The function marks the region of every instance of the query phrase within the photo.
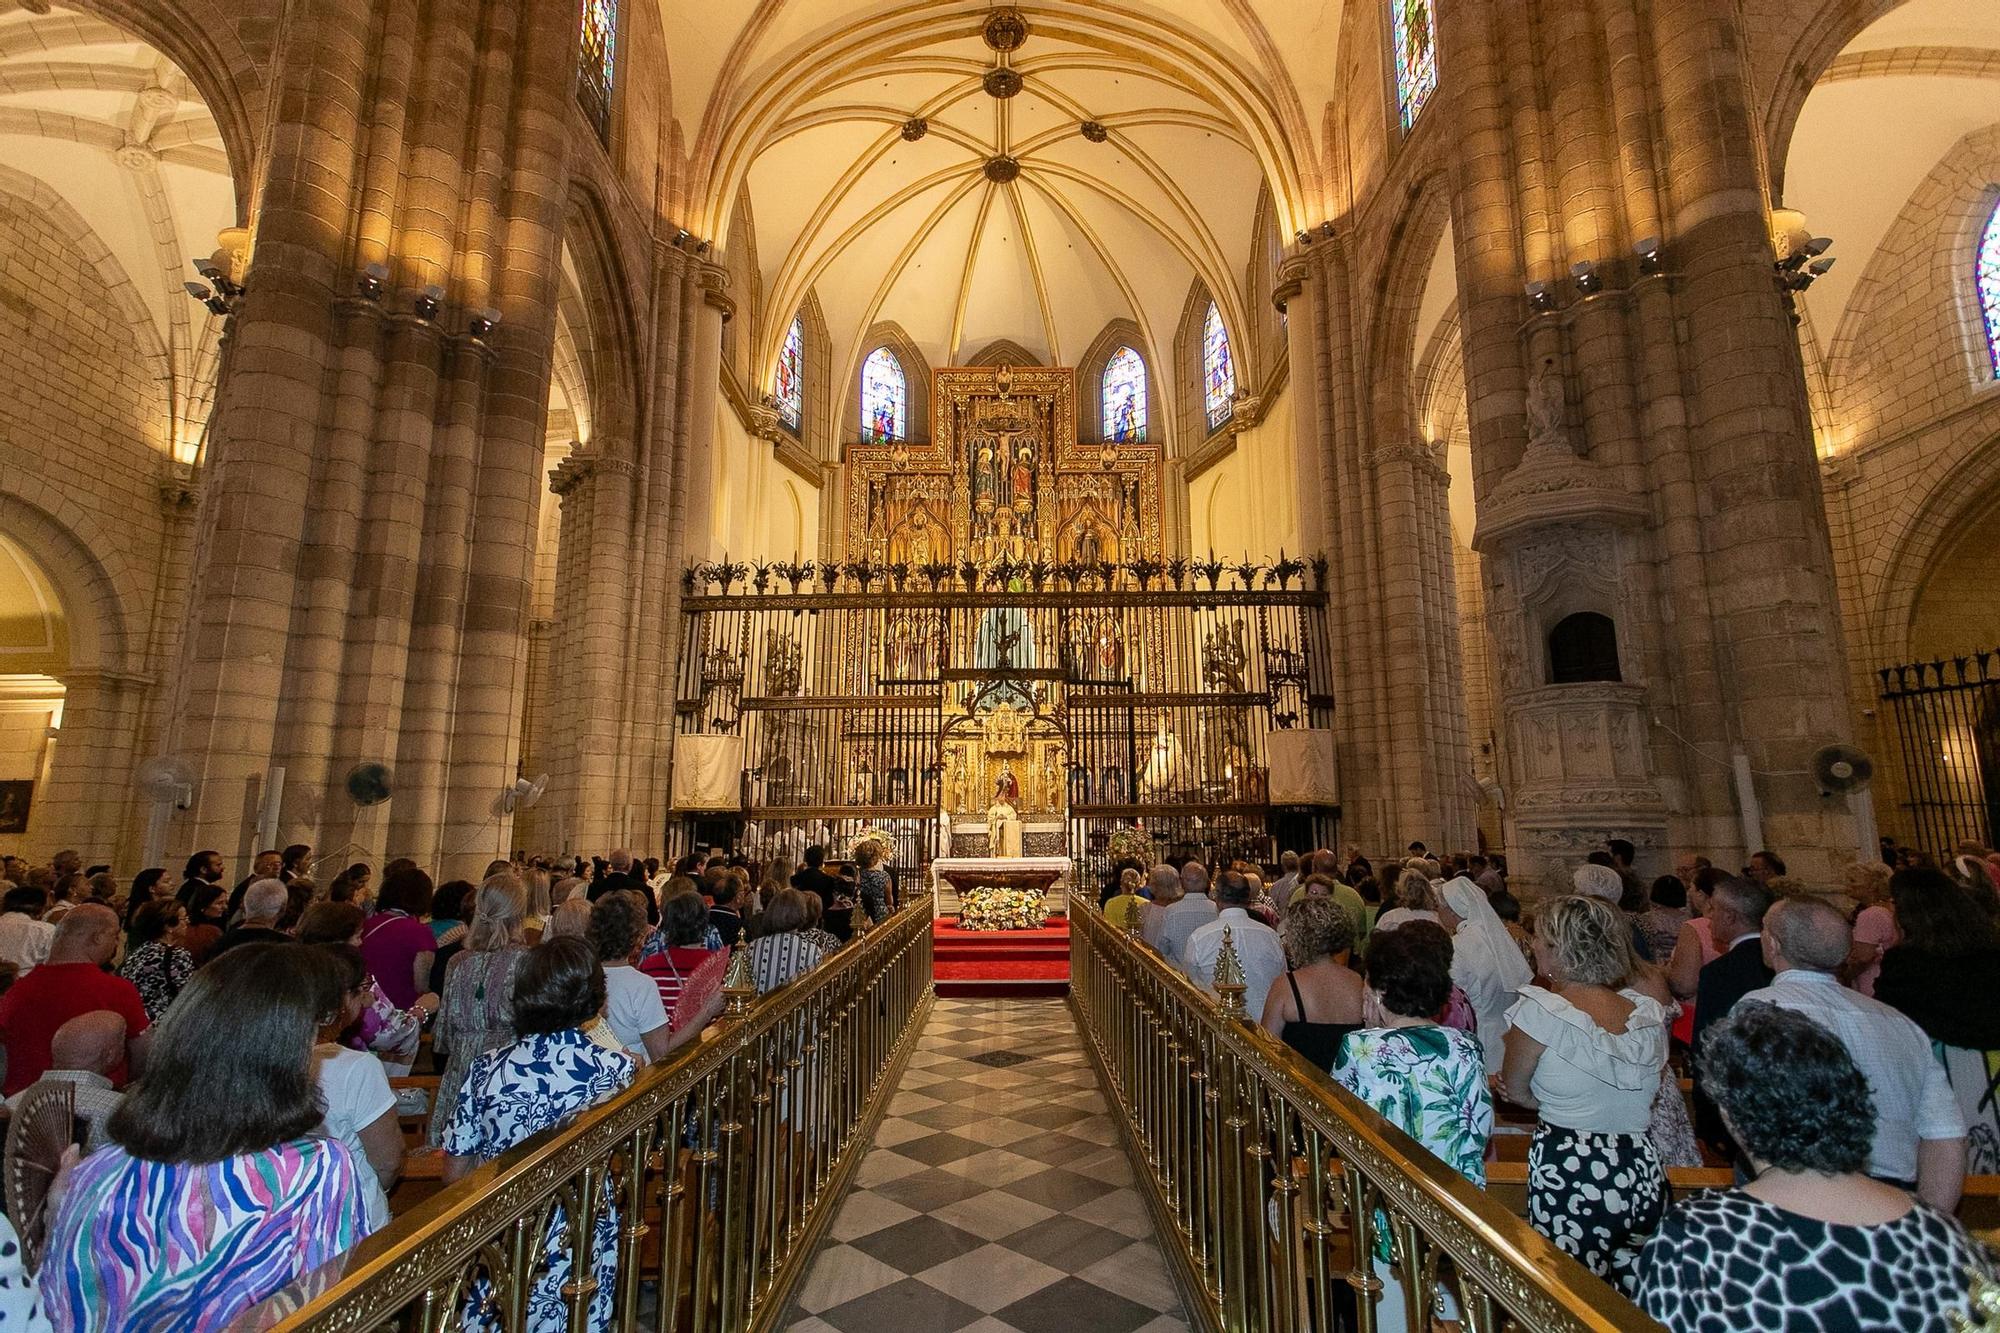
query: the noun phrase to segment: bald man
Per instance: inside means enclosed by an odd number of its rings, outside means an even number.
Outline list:
[[[6,1054],[6,1070],[0,1093],[12,1098],[53,1066],[52,1046],[56,1033],[74,1017],[102,1010],[122,1016],[127,1035],[121,1058],[105,1073],[117,1089],[142,1067],[149,1021],[137,989],[128,981],[103,970],[117,950],[121,928],[116,913],[101,905],[87,902],[72,909],[58,926],[47,961],[19,980],[0,997],[0,1046]]]
[[[114,1089],[108,1072],[125,1062],[126,1020],[115,1012],[98,1010],[71,1019],[58,1028],[51,1042],[51,1067],[32,1085],[7,1100],[13,1110],[38,1088],[53,1083],[67,1084],[72,1090],[75,1117],[85,1130],[84,1149],[88,1153],[104,1145],[104,1123],[122,1100],[122,1094]]]
[[[1924,1202],[1948,1214],[1956,1207],[1963,1187],[1967,1155],[1965,1120],[1941,1063],[1933,1056],[1929,1038],[1915,1022],[1892,1007],[1841,985],[1836,971],[1846,961],[1852,941],[1851,926],[1837,909],[1818,899],[1799,897],[1780,900],[1764,915],[1761,949],[1775,976],[1771,985],[1747,993],[1738,1004],[1761,1001],[1804,1014],[1839,1039],[1868,1081],[1876,1110],[1876,1132],[1868,1170],[1874,1178],[1914,1191]]]

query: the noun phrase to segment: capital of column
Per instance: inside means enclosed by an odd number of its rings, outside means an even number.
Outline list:
[[[781,416],[777,408],[769,402],[751,405],[749,412],[751,432],[755,437],[769,440],[775,444],[783,438],[785,433]]]
[[[1306,281],[1312,269],[1307,253],[1295,253],[1283,259],[1277,266],[1271,298],[1273,305],[1281,311],[1286,309],[1290,302],[1304,293]]]
[[[721,312],[722,318],[727,321],[734,317],[737,303],[727,294],[729,275],[726,269],[712,263],[699,263],[695,273],[695,281],[705,304]]]

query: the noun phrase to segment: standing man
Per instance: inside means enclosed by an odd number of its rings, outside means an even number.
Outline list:
[[[1763,886],[1745,879],[1727,879],[1716,885],[1710,897],[1709,919],[1718,957],[1701,969],[1696,994],[1692,1046],[1699,1053],[1706,1029],[1725,1017],[1745,995],[1771,984],[1774,973],[1763,957],[1762,923],[1774,900]],[[1704,1140],[1726,1152],[1735,1152],[1718,1110],[1697,1076],[1695,1091],[1696,1128]]]
[[[1242,967],[1248,1023],[1260,1023],[1264,1002],[1276,980],[1286,971],[1285,949],[1277,932],[1248,914],[1253,890],[1244,874],[1228,870],[1217,877],[1216,890],[1220,908],[1214,920],[1193,931],[1186,942],[1181,970],[1198,986],[1213,991],[1216,963],[1226,929]]]
[[[175,895],[184,907],[190,907],[192,897],[197,890],[208,885],[219,883],[223,877],[223,858],[219,852],[205,849],[190,856],[185,866],[183,882]]]

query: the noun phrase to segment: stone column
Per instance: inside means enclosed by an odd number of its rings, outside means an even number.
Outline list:
[[[1569,866],[1607,836],[1631,836],[1660,868],[1681,847],[1730,863],[1743,856],[1730,755],[1749,757],[1768,842],[1810,878],[1828,879],[1853,850],[1845,805],[1822,800],[1805,773],[1815,747],[1848,737],[1845,656],[1795,335],[1773,275],[1767,203],[1744,71],[1740,14],[1724,0],[1606,1],[1523,10],[1502,0],[1472,0],[1440,9],[1440,47],[1458,53],[1444,108],[1454,142],[1452,189],[1482,554],[1508,767],[1509,848],[1524,879],[1561,883]],[[1586,609],[1614,618],[1621,680],[1559,685],[1548,679],[1547,634],[1563,616]],[[1548,293],[1538,310],[1521,293],[1529,281]]]
[[[481,19],[470,6],[391,0],[301,0],[280,31],[248,290],[231,322],[231,357],[219,394],[180,671],[174,747],[202,772],[197,808],[172,831],[175,843],[247,854],[257,786],[273,763],[289,769],[280,836],[332,851],[351,841],[372,856],[409,854],[448,873],[477,870],[507,836],[486,814],[491,799],[515,774],[534,520],[566,174],[575,36],[563,6],[529,6]],[[369,760],[393,766],[390,803],[358,813],[342,789],[347,770]]]
[[[44,818],[38,819],[38,837],[49,850],[72,847],[81,852],[87,862],[113,859],[115,830],[120,829],[136,759],[138,720],[145,695],[154,682],[149,677],[100,670],[71,670],[63,676],[62,724],[49,743],[53,751],[48,788],[35,792],[36,803]]]

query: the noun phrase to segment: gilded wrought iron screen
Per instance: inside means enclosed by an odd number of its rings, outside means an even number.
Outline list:
[[[800,849],[816,841],[841,850],[865,828],[892,836],[899,866],[918,867],[941,855],[983,852],[985,812],[1003,800],[1027,822],[1030,854],[1061,854],[1099,867],[1114,830],[1141,825],[1164,853],[1257,854],[1268,851],[1274,817],[1328,826],[1336,814],[1330,791],[1306,801],[1272,789],[1271,738],[1279,732],[1326,733],[1334,705],[1324,586],[1301,560],[1267,566],[1179,561],[1128,566],[701,566],[687,575],[677,697],[679,734],[733,736],[742,746],[737,839],[758,854]],[[686,842],[694,827],[685,822],[668,840]],[[1330,826],[1301,836],[1331,837]]]
[[[1881,697],[1894,715],[1902,765],[1904,806],[1915,829],[1919,847],[1943,856],[1959,841],[1970,840],[1991,846],[2000,834],[2000,649],[1959,658],[1908,664],[1879,670]]]

